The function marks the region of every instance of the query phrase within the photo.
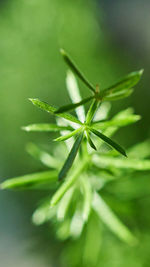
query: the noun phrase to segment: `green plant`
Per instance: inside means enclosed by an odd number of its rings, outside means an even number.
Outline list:
[[[112,135],[120,128],[138,121],[141,116],[133,114],[133,109],[129,108],[120,112],[112,118],[108,120],[110,105],[109,101],[112,101],[127,97],[133,92],[133,88],[139,81],[143,72],[142,70],[131,73],[115,84],[106,89],[100,90],[98,85],[95,86],[89,82],[79,70],[64,50],[61,50],[61,54],[71,70],[67,71],[67,88],[71,99],[73,103],[59,108],[50,105],[38,99],[29,99],[33,104],[43,110],[56,116],[56,124],[44,123],[25,126],[23,130],[30,132],[34,131],[47,132],[60,132],[60,136],[55,139],[56,143],[54,153],[50,154],[42,150],[33,143],[28,144],[27,151],[35,158],[41,161],[50,170],[38,173],[30,174],[20,177],[7,180],[1,184],[1,189],[44,189],[49,190],[48,196],[38,207],[33,214],[32,220],[34,224],[39,225],[51,221],[55,221],[56,235],[60,240],[65,240],[69,238],[78,239],[86,235],[86,240],[84,246],[83,261],[86,267],[88,262],[89,266],[95,266],[98,258],[101,244],[100,231],[102,222],[122,240],[128,244],[133,245],[137,243],[137,239],[130,231],[120,220],[111,209],[102,196],[101,192],[107,190],[107,185],[126,176],[130,178],[142,171],[150,170],[150,160],[146,159],[149,154],[147,146],[147,141],[133,147],[127,151],[127,156],[124,149],[112,139]],[[81,98],[76,79],[74,74],[83,82],[92,93],[92,95],[84,99]],[[91,100],[92,102],[86,114],[85,113],[84,105]],[[65,112],[75,110],[77,117]],[[92,240],[96,245],[93,253],[91,253],[92,247],[91,248]],[[66,155],[66,159],[64,163],[64,155]],[[53,195],[51,191],[56,191]]]

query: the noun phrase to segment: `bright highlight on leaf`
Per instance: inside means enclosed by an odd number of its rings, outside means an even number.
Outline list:
[[[65,131],[70,131],[74,129],[70,126],[59,126],[55,124],[43,123],[39,123],[37,124],[32,124],[27,126],[23,126],[22,129],[29,132],[35,132],[33,131],[42,132],[50,132]]]

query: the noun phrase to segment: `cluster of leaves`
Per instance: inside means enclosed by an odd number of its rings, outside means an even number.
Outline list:
[[[110,107],[109,101],[117,100],[128,96],[133,92],[133,88],[139,81],[143,72],[142,70],[131,73],[121,80],[108,88],[99,91],[98,85],[95,86],[88,81],[63,49],[61,54],[71,70],[67,72],[66,85],[73,104],[57,108],[37,99],[29,99],[33,104],[43,110],[56,116],[56,124],[46,123],[34,124],[23,127],[24,130],[30,132],[36,131],[45,132],[60,132],[61,135],[55,139],[56,142],[54,154],[50,154],[40,149],[39,147],[32,143],[27,146],[28,152],[35,158],[41,161],[44,165],[51,169],[44,172],[30,174],[20,177],[14,178],[4,181],[1,185],[1,189],[44,189],[49,190],[48,197],[38,206],[33,215],[32,220],[36,225],[40,225],[51,220],[55,222],[56,234],[59,239],[64,240],[70,237],[75,239],[81,236],[82,232],[86,230],[86,235],[91,237],[93,234],[92,228],[96,230],[95,241],[97,238],[97,254],[98,256],[101,241],[99,233],[99,222],[102,222],[123,241],[129,244],[136,244],[136,239],[129,229],[124,225],[107,204],[101,195],[101,190],[107,188],[106,185],[111,182],[121,179],[125,176],[132,177],[140,171],[150,170],[150,160],[146,159],[148,155],[147,143],[143,143],[129,149],[126,158],[126,152],[121,146],[112,139],[112,135],[120,128],[138,121],[141,117],[134,114],[132,109],[129,108],[120,112],[112,118],[108,119]],[[75,74],[91,91],[92,95],[84,99],[81,98]],[[85,245],[85,258],[89,257],[90,253],[90,245]],[[85,116],[84,103],[92,102]],[[77,117],[67,112],[71,110],[75,110]],[[68,155],[64,163],[64,156],[68,150]],[[142,150],[142,154],[137,152]],[[94,260],[97,256],[93,256]],[[52,196],[53,190],[55,192]]]

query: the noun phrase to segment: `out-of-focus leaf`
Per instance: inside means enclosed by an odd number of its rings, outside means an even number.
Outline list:
[[[44,165],[50,168],[57,168],[61,165],[60,164],[59,160],[55,158],[51,155],[45,151],[41,150],[38,146],[33,143],[28,143],[26,147],[27,152],[33,157],[37,160],[41,161]]]
[[[145,141],[135,145],[128,150],[129,159],[130,158],[138,158],[136,159],[146,158],[150,156],[150,140],[147,140]]]
[[[83,133],[81,133],[77,138],[67,158],[59,174],[59,180],[62,180],[67,174],[67,173],[71,167],[74,161],[80,146],[82,141],[83,135]]]
[[[92,128],[90,128],[90,131],[100,138],[116,150],[124,156],[126,157],[126,153],[124,149],[118,144],[108,137],[96,130]]]
[[[39,206],[34,212],[32,216],[32,222],[36,225],[41,225],[47,222],[52,219],[55,216],[56,212],[56,207],[50,208],[50,203],[49,205],[50,199],[48,199],[45,201],[40,205]]]
[[[52,106],[51,106],[45,102],[42,101],[38,99],[30,99],[32,98],[28,99],[36,106],[45,111],[49,113],[53,113],[51,114],[56,115],[65,119],[81,125],[82,125],[82,122],[80,121],[74,116],[68,113],[63,113],[55,114],[55,111],[58,109],[56,108]]]
[[[70,131],[74,129],[70,126],[59,126],[56,124],[42,123],[39,123],[35,124],[31,124],[27,126],[23,126],[22,129],[29,132],[39,131],[40,132],[52,132],[63,131],[63,130]]]
[[[95,89],[93,85],[88,81],[78,68],[68,55],[64,50],[65,49],[61,49],[60,51],[64,59],[67,64],[71,69],[81,80],[91,91],[95,93]]]
[[[82,211],[83,216],[83,220],[86,222],[87,222],[91,211],[92,197],[92,190],[91,185],[89,181],[89,177],[88,176],[84,176],[82,179],[81,184],[82,184],[83,192],[84,203],[83,204],[83,213]]]
[[[59,203],[57,210],[57,218],[59,221],[63,221],[66,215],[71,201],[74,191],[75,187],[73,185],[64,195],[61,199],[61,201]]]
[[[50,189],[51,186],[55,186],[53,185],[56,184],[58,173],[57,171],[45,171],[47,172],[42,172],[31,174],[29,174],[15,178],[12,178],[5,181],[1,184],[0,188],[3,189],[45,189]]]
[[[126,169],[141,170],[150,170],[150,160],[135,159],[128,157],[130,158],[123,159],[125,158],[112,157],[101,155],[95,155],[94,157],[94,161],[95,161],[97,165],[105,167],[108,166],[110,166],[118,168]]]
[[[113,232],[123,241],[130,245],[135,245],[137,242],[136,238],[133,235],[130,231],[117,217],[109,207],[104,201],[99,194],[95,192],[92,204],[93,208],[96,212],[97,214],[100,218],[107,226]]]
[[[72,137],[73,136],[74,136],[80,132],[82,131],[82,127],[79,128],[66,135],[61,136],[53,140],[56,141],[64,141]]]
[[[88,162],[86,158],[85,160],[79,161],[78,164],[78,168],[76,168],[73,172],[70,177],[66,178],[66,179],[62,185],[61,185],[53,196],[50,203],[51,207],[55,206],[60,200],[71,186],[75,183],[76,179],[78,178],[80,174],[84,169],[86,166]]]
[[[77,206],[75,213],[74,213],[71,221],[70,230],[70,235],[75,239],[79,238],[80,234],[81,235],[84,225],[85,221],[83,220],[82,211],[83,210],[79,210],[81,209],[77,207],[80,205],[77,204]]]
[[[116,92],[132,88],[134,86],[138,83],[143,73],[143,70],[138,70],[140,71],[136,71],[129,74],[122,79],[118,82],[108,88],[104,89],[102,93],[105,97],[106,96],[115,92]]]
[[[84,99],[79,102],[63,106],[59,108],[55,111],[55,114],[64,113],[62,112],[70,111],[77,108],[78,107],[82,105],[83,105],[88,102],[95,97],[93,96],[89,97],[88,97]]]
[[[130,115],[125,118],[118,118],[106,121],[98,121],[93,122],[92,127],[93,127],[97,129],[105,130],[108,127],[114,126],[121,127],[134,123],[141,119],[141,116],[137,115],[132,114],[134,115]]]
[[[69,95],[73,103],[76,103],[81,101],[82,99],[81,97],[79,88],[75,76],[72,71],[68,70],[67,73],[66,80],[66,84]],[[84,106],[80,106],[75,109],[78,119],[82,122],[86,121],[85,120],[85,111]]]

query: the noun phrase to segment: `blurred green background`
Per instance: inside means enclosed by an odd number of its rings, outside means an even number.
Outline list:
[[[133,106],[137,114],[141,114],[143,119],[135,125],[120,130],[117,137],[121,144],[128,147],[149,137],[149,120],[150,108],[149,104],[150,96],[149,86],[150,78],[149,74],[150,64],[150,33],[149,29],[150,21],[150,2],[145,0],[124,1],[120,0],[111,1],[81,0],[72,1],[64,0],[0,0],[0,118],[0,177],[1,181],[7,178],[43,169],[43,167],[31,158],[25,151],[25,144],[31,141],[48,146],[49,152],[53,145],[48,134],[28,134],[20,130],[21,126],[36,122],[48,122],[54,118],[34,108],[28,100],[29,97],[37,97],[50,103],[58,105],[69,103],[69,98],[66,91],[65,85],[66,67],[59,53],[59,48],[63,47],[69,52],[89,79],[95,83],[99,83],[103,87],[109,85],[128,72],[144,68],[145,72],[142,80],[131,97],[122,101],[114,102],[112,108],[112,114],[129,106]],[[45,192],[0,192],[0,258],[2,267],[17,266],[21,267],[40,266],[63,266],[59,255],[63,245],[58,243],[54,238],[53,230],[45,226],[37,228],[31,225],[30,218],[38,200]],[[134,219],[134,226],[139,234],[140,244],[135,248],[130,248],[123,244],[112,235],[107,233],[102,246],[100,266],[123,267],[149,267],[150,258],[149,254],[150,244],[150,218],[149,214],[150,198],[146,196],[131,202],[127,210]],[[82,83],[80,87],[83,97],[88,95]],[[144,181],[143,189],[149,187],[149,180]],[[121,203],[115,208],[122,209]],[[123,208],[127,207],[123,204]]]

